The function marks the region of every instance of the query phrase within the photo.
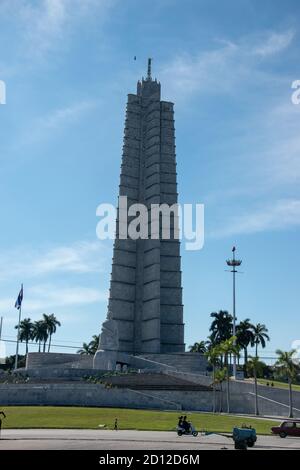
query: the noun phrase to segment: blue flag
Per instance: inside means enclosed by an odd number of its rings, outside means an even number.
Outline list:
[[[23,299],[23,284],[22,286],[17,299],[15,303],[15,308],[17,308],[19,310],[21,307]]]

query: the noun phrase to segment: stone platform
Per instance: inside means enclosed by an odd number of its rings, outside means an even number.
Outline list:
[[[213,405],[212,380],[206,370],[206,363],[201,355],[196,353],[168,354],[150,354],[143,356],[130,356],[130,366],[136,373],[127,370],[126,374],[112,372],[108,375],[107,370],[92,369],[92,357],[64,354],[49,354],[29,353],[27,360],[27,369],[21,369],[17,372],[25,375],[25,382],[0,384],[0,404],[5,405],[50,405],[117,407],[127,408],[189,410],[211,412]],[[260,414],[270,416],[287,416],[289,409],[289,394],[287,390],[258,385],[258,402]],[[230,395],[231,413],[254,413],[254,386],[253,382],[230,380]],[[300,417],[300,393],[294,390],[293,396],[295,417]],[[224,388],[223,393],[217,392],[217,403],[223,401],[222,410],[226,411],[226,393]],[[94,383],[86,378],[92,376],[99,378],[101,383]]]
[[[156,390],[163,391],[161,390],[170,391],[199,391],[212,392],[212,387],[199,384],[190,381],[183,378],[170,375],[163,373],[158,373],[153,372],[147,373],[124,374],[107,377],[103,376],[103,383],[105,383],[109,386],[120,388],[125,388],[133,390],[146,390],[151,391]]]
[[[74,354],[64,353],[28,353],[26,359],[26,369],[56,368],[75,369],[93,369],[93,356],[87,355]]]
[[[173,369],[181,372],[194,373],[198,373],[205,374],[207,370],[208,363],[206,358],[202,354],[196,353],[189,353],[184,353],[160,354],[149,354],[138,356],[138,357],[147,361],[155,363],[158,367],[162,367],[162,369]]]
[[[51,369],[77,369],[91,371],[92,369],[97,370],[126,370],[130,369],[141,370],[166,371],[177,371],[187,373],[196,373],[205,375],[207,368],[207,360],[203,355],[196,353],[149,354],[135,356],[117,352],[103,352],[103,356],[99,350],[95,357],[91,356],[83,356],[76,354],[48,353],[30,353],[27,355],[26,366],[26,370],[41,369]]]

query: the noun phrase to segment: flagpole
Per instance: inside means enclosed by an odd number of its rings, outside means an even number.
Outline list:
[[[19,338],[20,324],[21,320],[22,306],[22,302],[21,300],[19,311],[19,318],[18,322],[17,337],[16,351],[15,362],[15,371],[18,367],[18,362],[19,344]],[[22,292],[23,290],[23,285],[22,283],[21,290]]]
[[[19,319],[18,323],[17,338],[16,350],[15,363],[15,371],[18,367],[18,361],[19,345],[19,332],[20,328],[21,314],[22,307],[20,305],[19,314]]]

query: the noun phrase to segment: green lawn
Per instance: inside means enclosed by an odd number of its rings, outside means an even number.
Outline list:
[[[3,428],[57,428],[90,429],[99,429],[99,425],[106,425],[107,430],[113,428],[115,418],[118,417],[119,429],[129,429],[148,430],[167,431],[175,429],[180,412],[165,412],[123,409],[101,408],[53,407],[4,407],[2,409],[8,417],[3,420]],[[243,418],[232,416],[195,413],[187,413],[188,419],[192,421],[196,428],[199,430],[226,432],[231,432],[235,425],[239,426],[244,423],[256,428],[258,434],[269,434],[271,426],[276,425],[275,421],[260,420],[249,418]]]
[[[258,379],[258,383],[264,385],[266,385],[268,382],[271,386],[271,383],[273,383],[275,387],[283,389],[288,389],[288,383],[285,382],[275,381],[264,379]],[[300,385],[294,385],[293,383],[292,389],[296,391],[300,391]]]

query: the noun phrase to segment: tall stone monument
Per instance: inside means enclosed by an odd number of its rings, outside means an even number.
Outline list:
[[[121,209],[119,204],[117,215],[117,227],[113,253],[112,269],[107,318],[102,327],[99,350],[96,354],[93,365],[97,368],[108,369],[114,368],[117,361],[130,363],[129,357],[146,354],[181,353],[185,351],[181,278],[180,242],[171,229],[171,239],[164,239],[161,235],[161,226],[157,239],[121,239],[119,227]],[[137,93],[128,95],[119,191],[119,196],[127,196],[128,207],[137,203],[142,203],[150,210],[151,204],[166,204],[170,207],[178,202],[177,184],[174,117],[173,103],[161,100],[161,85],[151,77],[151,59],[149,59],[147,78],[137,83]],[[178,214],[175,213],[171,225],[172,230]]]

